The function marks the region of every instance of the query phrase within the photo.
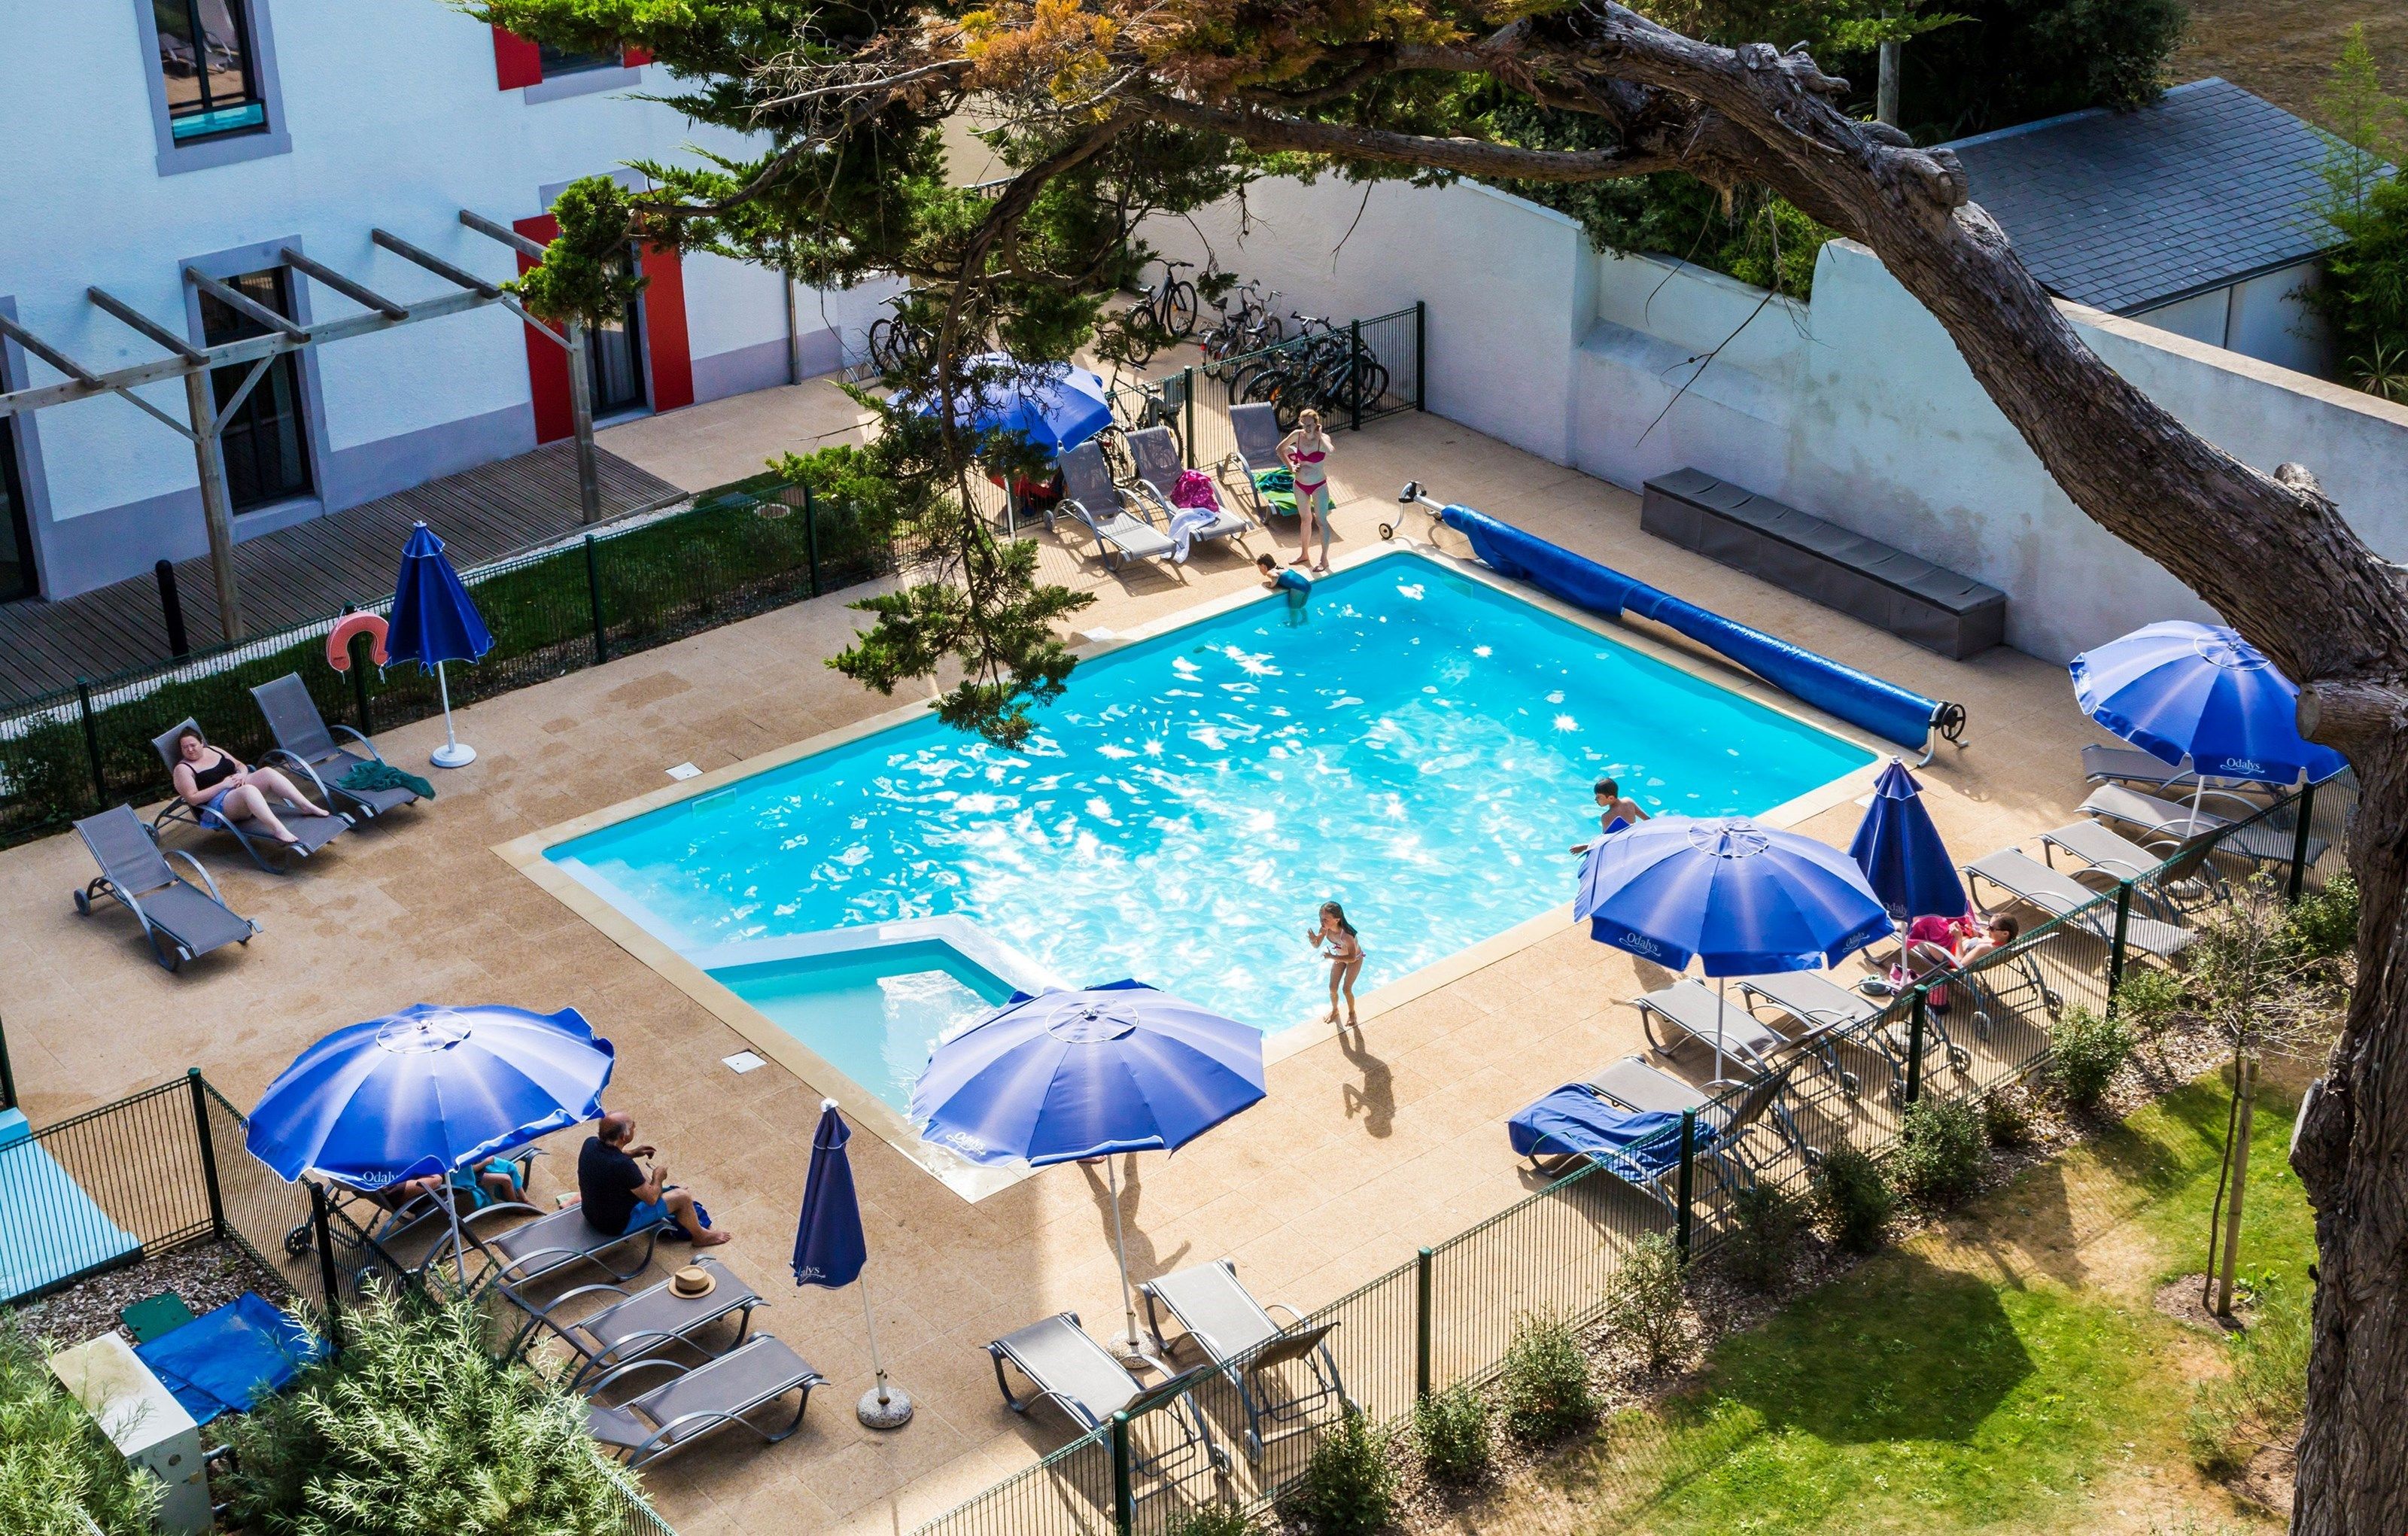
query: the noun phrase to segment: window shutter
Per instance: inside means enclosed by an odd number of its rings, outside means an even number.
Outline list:
[[[568,353],[555,342],[530,327],[523,327],[538,444],[566,438],[575,433]],[[559,235],[556,218],[546,214],[515,221],[512,227],[519,235],[547,244]],[[523,252],[516,259],[522,275],[537,264]]]
[[[694,404],[695,393],[683,278],[679,251],[644,244],[639,264],[647,281],[644,295],[644,318],[653,410],[666,411]]]
[[[652,62],[652,55],[649,50],[637,48],[627,48],[623,52],[623,65],[627,67],[638,67]]]
[[[518,36],[495,25],[492,29],[498,90],[510,90],[540,83],[543,78],[540,52],[537,44]]]

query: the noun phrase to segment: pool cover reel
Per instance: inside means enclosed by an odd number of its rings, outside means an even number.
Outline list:
[[[1438,521],[1466,535],[1481,560],[1502,575],[1529,582],[1551,595],[1588,610],[1619,619],[1626,610],[1665,625],[1743,666],[1771,684],[1819,709],[1899,744],[1921,749],[1935,730],[1944,739],[1960,742],[1966,714],[1961,705],[1936,701],[1709,611],[1467,507],[1449,503],[1437,510]]]

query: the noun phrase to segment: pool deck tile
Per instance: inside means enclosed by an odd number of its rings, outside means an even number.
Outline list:
[[[1121,1304],[1100,1170],[1050,1169],[972,1205],[871,1134],[853,1141],[881,1344],[922,1414],[899,1435],[874,1438],[851,1414],[871,1374],[859,1295],[786,1287],[787,1252],[821,1092],[775,1064],[740,1077],[721,1065],[745,1040],[496,856],[494,846],[666,785],[670,764],[719,768],[894,709],[820,665],[854,633],[856,588],[469,707],[458,722],[480,760],[438,779],[438,801],[348,837],[288,883],[195,845],[263,937],[169,977],[150,965],[119,913],[76,919],[65,896],[90,873],[72,837],[0,852],[0,1006],[29,1113],[44,1124],[198,1067],[237,1104],[248,1103],[298,1050],[326,1030],[421,998],[580,1007],[620,1050],[612,1094],[737,1239],[723,1255],[774,1301],[761,1321],[829,1375],[801,1434],[773,1448],[730,1433],[648,1474],[665,1515],[686,1536],[824,1529],[896,1536],[1064,1442],[1060,1423],[1005,1412],[982,1345],[999,1332],[1068,1307],[1100,1337],[1117,1328]],[[1498,1122],[1531,1098],[1645,1044],[1627,998],[1665,979],[1567,925],[1417,998],[1367,1007],[1360,1036],[1312,1032],[1269,1068],[1269,1100],[1174,1157],[1125,1158],[1122,1210],[1138,1274],[1228,1255],[1258,1292],[1311,1308],[1528,1194]],[[1338,438],[1339,557],[1369,553],[1408,477],[1727,614],[1972,709],[1971,749],[1943,749],[1924,775],[1937,822],[1960,858],[2019,841],[2071,817],[2084,794],[2074,753],[2101,736],[2074,712],[2063,668],[2004,650],[1955,664],[1638,533],[1636,497],[1440,419],[1403,416]],[[614,429],[610,446],[684,485],[736,479],[775,443],[848,429],[848,404],[805,386]],[[1039,540],[1043,573],[1096,596],[1075,626],[1125,631],[1255,583],[1243,556],[1208,550],[1181,573],[1105,573],[1088,546]],[[396,764],[421,765],[441,725],[423,722],[380,738]],[[536,1174],[539,1203],[572,1178],[577,1137],[565,1135]],[[1860,811],[1844,801],[1804,821],[1802,829],[1843,845]]]

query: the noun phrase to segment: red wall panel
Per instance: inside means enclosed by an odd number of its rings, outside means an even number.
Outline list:
[[[538,443],[546,443],[573,437],[575,431],[567,352],[552,339],[529,326],[524,332]],[[556,219],[548,214],[514,221],[513,230],[529,238],[547,244],[559,234]],[[523,252],[517,259],[522,274],[537,264]]]
[[[650,362],[652,406],[657,412],[692,405],[695,395],[681,265],[677,251],[646,245],[642,250],[641,268],[649,282],[644,292],[645,342]]]
[[[498,89],[509,90],[539,83],[543,78],[540,53],[538,45],[496,26],[492,29]]]

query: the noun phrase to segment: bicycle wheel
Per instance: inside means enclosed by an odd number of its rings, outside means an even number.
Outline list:
[[[1375,360],[1367,360],[1356,372],[1354,396],[1359,400],[1359,409],[1367,411],[1375,410],[1387,395],[1391,381],[1387,369]]]
[[[1122,428],[1116,424],[1098,433],[1095,439],[1114,483],[1125,484],[1136,479],[1136,466]]]
[[[891,317],[880,319],[869,327],[866,344],[870,364],[882,374],[894,371],[894,336],[897,322]]]
[[[1300,411],[1308,403],[1313,392],[1310,381],[1275,369],[1266,368],[1255,375],[1249,382],[1243,394],[1243,403],[1266,403],[1273,406],[1276,420],[1283,433],[1296,428]]]
[[[1138,307],[1126,311],[1123,323],[1124,348],[1128,365],[1132,367],[1144,367],[1165,343],[1158,319],[1150,308]]]
[[[1182,279],[1167,284],[1160,302],[1158,316],[1169,337],[1178,341],[1194,336],[1198,319],[1198,301],[1194,284]]]

